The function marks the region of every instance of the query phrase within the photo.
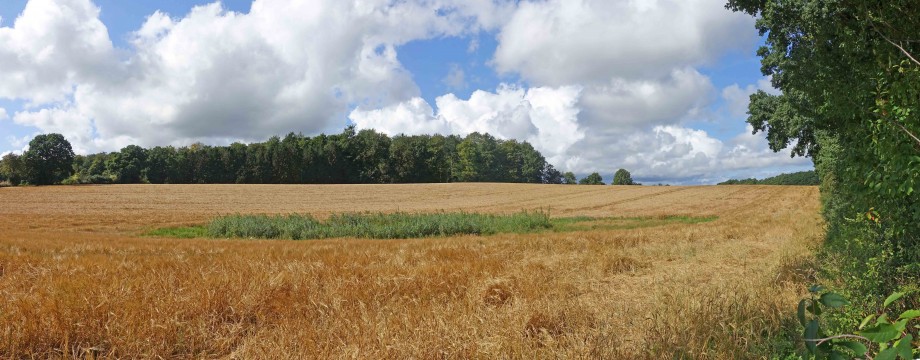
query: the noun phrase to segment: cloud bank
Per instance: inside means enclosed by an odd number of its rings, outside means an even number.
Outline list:
[[[723,53],[751,47],[757,40],[750,17],[725,11],[721,0],[592,1],[588,0],[509,1],[499,0],[313,0],[309,1],[255,0],[249,13],[229,12],[218,3],[199,5],[186,14],[153,13],[130,35],[127,49],[114,46],[97,6],[90,0],[31,0],[12,25],[0,28],[0,98],[24,102],[24,107],[10,114],[0,108],[0,121],[10,117],[17,124],[64,134],[79,152],[112,151],[129,144],[153,145],[265,140],[269,136],[293,131],[311,134],[341,130],[347,120],[359,127],[395,134],[488,132],[498,137],[528,140],[560,169],[583,173],[628,167],[636,178],[704,181],[736,168],[807,166],[808,161],[769,152],[761,135],[740,134],[721,141],[689,123],[743,120],[748,95],[765,84],[736,84],[719,91],[699,68],[716,62]],[[519,77],[521,82],[474,91],[467,100],[450,93],[437,97],[432,105],[420,97],[420,88],[396,57],[400,46],[414,40],[475,36],[483,32],[495,35],[498,44],[490,64],[496,73]],[[442,82],[457,90],[467,86],[463,70],[455,67]],[[722,115],[711,110],[716,100],[726,104]],[[470,49],[479,49],[479,41],[471,40]]]

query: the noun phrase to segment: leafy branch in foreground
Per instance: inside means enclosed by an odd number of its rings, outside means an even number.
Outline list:
[[[905,310],[897,318],[891,319],[885,309],[903,297],[905,293],[897,292],[887,297],[878,313],[866,316],[861,322],[855,334],[844,334],[828,336],[821,326],[821,315],[825,313],[825,308],[836,309],[849,305],[849,301],[843,296],[833,292],[825,292],[823,287],[815,285],[809,289],[810,297],[802,300],[798,303],[797,316],[800,323],[804,328],[803,338],[808,353],[818,359],[866,358],[879,360],[914,359],[914,352],[920,352],[920,348],[913,347],[914,334],[920,327],[916,322],[920,315],[920,310]],[[913,329],[908,326],[913,323]]]

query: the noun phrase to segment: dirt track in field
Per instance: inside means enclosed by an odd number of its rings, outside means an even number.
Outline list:
[[[801,289],[803,259],[822,237],[817,188],[776,186],[632,187],[499,184],[437,184],[421,185],[136,185],[0,188],[0,293],[7,299],[0,308],[0,357],[73,357],[91,354],[104,357],[231,358],[343,357],[378,358],[556,357],[652,357],[677,355],[694,358],[732,357],[763,353],[762,333],[779,332]],[[138,234],[157,227],[202,223],[216,214],[308,212],[318,216],[347,211],[438,211],[513,212],[547,208],[553,216],[651,216],[666,215],[719,216],[717,221],[701,224],[677,224],[641,229],[398,240],[267,241],[141,238]]]

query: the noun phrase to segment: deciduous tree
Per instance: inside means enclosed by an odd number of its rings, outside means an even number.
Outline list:
[[[48,185],[57,183],[73,174],[73,163],[75,155],[69,142],[60,134],[53,133],[39,135],[32,139],[29,144],[29,149],[23,156],[24,165],[27,171],[27,181],[35,185]]]
[[[579,181],[579,184],[584,185],[604,185],[603,179],[602,178],[600,174],[596,172],[594,172]]]
[[[13,185],[18,185],[25,179],[26,173],[26,169],[23,161],[22,156],[10,153],[3,156],[2,160],[0,160],[0,181],[7,181]]]
[[[578,182],[574,173],[570,172],[565,172],[563,176],[564,177],[563,182],[564,184],[573,185],[578,183]]]
[[[622,168],[617,170],[612,181],[611,185],[633,185],[635,184],[631,176],[630,172]]]

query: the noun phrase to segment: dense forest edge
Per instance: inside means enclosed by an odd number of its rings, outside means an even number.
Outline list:
[[[850,0],[830,1],[796,0],[728,0],[726,8],[756,17],[755,26],[765,41],[756,53],[761,59],[762,73],[779,93],[758,91],[750,96],[747,121],[756,132],[764,132],[773,151],[790,148],[793,155],[812,157],[819,178],[823,212],[827,228],[826,239],[811,264],[801,264],[802,270],[813,275],[803,277],[803,282],[815,283],[796,309],[789,309],[788,337],[772,339],[778,344],[785,342],[790,346],[770,356],[774,358],[842,358],[911,359],[919,356],[920,304],[920,191],[920,112],[920,6],[910,1],[872,2]]]
[[[473,133],[464,137],[453,135],[398,135],[393,137],[368,129],[357,131],[350,125],[342,133],[330,135],[322,134],[312,137],[291,133],[283,138],[273,137],[267,141],[246,144],[237,142],[227,146],[210,146],[199,143],[181,147],[159,146],[147,149],[136,145],[129,145],[116,152],[85,155],[75,155],[69,142],[61,134],[44,134],[34,137],[24,155],[7,154],[0,161],[0,181],[10,185],[93,184],[137,184],[354,184],[488,182],[605,185],[600,173],[593,173],[579,180],[570,172],[560,173],[528,142],[498,139],[488,134]],[[627,169],[618,169],[611,184],[618,185],[636,185]]]
[[[720,185],[820,185],[820,180],[816,172],[812,170],[810,171],[806,171],[790,173],[786,173],[758,180],[754,178],[740,179],[731,179],[717,184]]]

